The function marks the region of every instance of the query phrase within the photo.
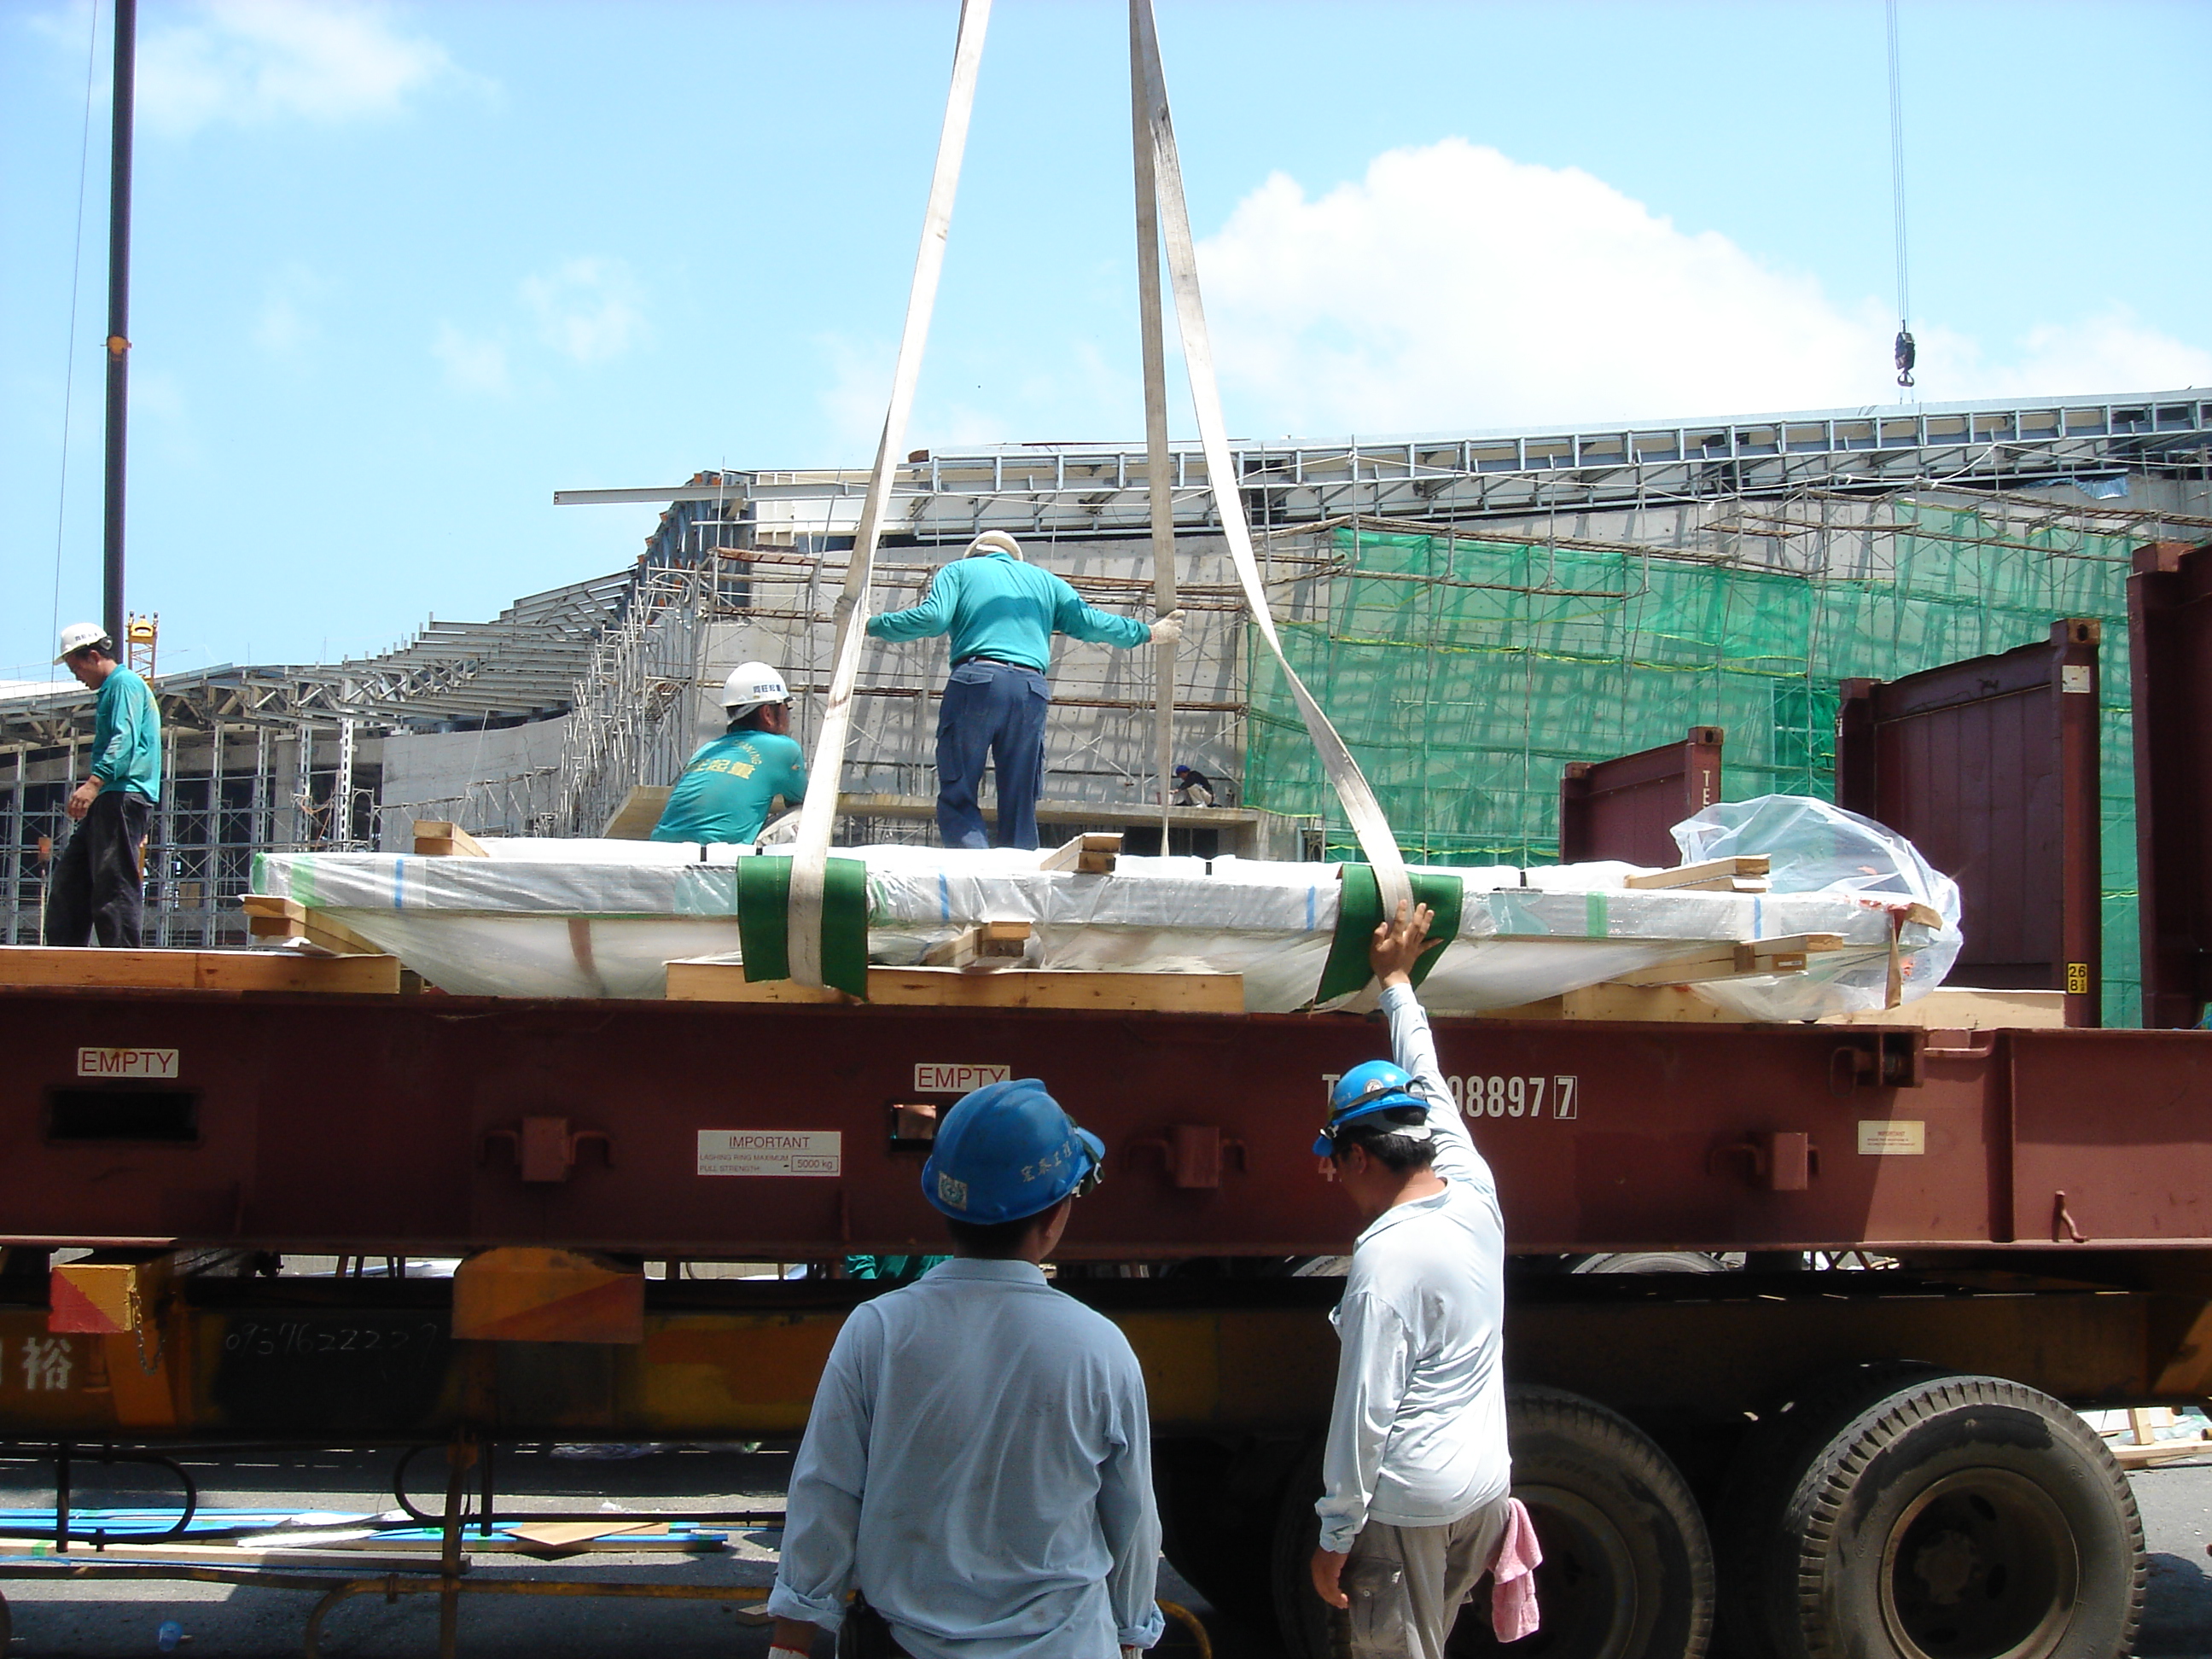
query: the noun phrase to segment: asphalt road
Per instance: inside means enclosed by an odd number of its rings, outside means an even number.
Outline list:
[[[0,1581],[14,1613],[15,1636],[6,1659],[154,1654],[161,1623],[174,1620],[191,1639],[178,1650],[194,1659],[278,1659],[297,1655],[312,1597],[281,1590],[167,1582],[70,1585]],[[463,1601],[460,1651],[477,1659],[602,1659],[610,1655],[650,1652],[657,1659],[766,1659],[768,1628],[759,1615],[726,1603],[495,1596]],[[580,1461],[508,1449],[500,1457],[501,1509],[596,1510],[605,1503],[632,1510],[775,1508],[789,1468],[788,1450],[727,1448],[669,1449],[629,1461]],[[2162,1659],[2212,1659],[2212,1458],[2140,1471],[2131,1477],[2153,1554],[2148,1601],[2138,1653]],[[392,1509],[391,1454],[262,1452],[194,1467],[206,1505],[376,1511]],[[773,1534],[739,1535],[730,1552],[712,1555],[596,1555],[563,1564],[564,1574],[614,1583],[766,1586],[774,1574]],[[337,1607],[325,1625],[325,1651],[334,1659],[393,1659],[436,1651],[435,1598],[362,1596]],[[173,1492],[137,1470],[79,1466],[76,1502],[87,1504],[173,1503]],[[50,1504],[51,1465],[0,1457],[0,1504]],[[471,1577],[489,1579],[544,1572],[542,1563],[477,1554]],[[1270,1659],[1265,1650],[1211,1618],[1222,1659]],[[412,1494],[418,1508],[437,1508],[435,1453],[420,1458]],[[1164,1570],[1161,1595],[1207,1612],[1196,1595]],[[1189,1659],[1194,1644],[1171,1624],[1160,1659]]]

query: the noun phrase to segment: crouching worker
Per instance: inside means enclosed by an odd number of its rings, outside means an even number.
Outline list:
[[[887,1626],[889,1642],[914,1659],[1103,1659],[1152,1645],[1164,1626],[1154,1597],[1160,1534],[1151,1482],[1146,1391],[1136,1358],[1116,1326],[1049,1285],[1039,1266],[1057,1246],[1076,1200],[1097,1184],[1103,1152],[1099,1139],[1076,1126],[1036,1079],[992,1084],[962,1098],[945,1116],[922,1175],[926,1198],[947,1218],[956,1255],[913,1284],[857,1306],[834,1343],[793,1471],[780,1568],[769,1604],[779,1659],[810,1655],[817,1631],[836,1632],[849,1616]],[[881,1631],[855,1644],[861,1654],[884,1651]]]
[[[722,700],[729,723],[725,733],[702,746],[686,764],[650,837],[653,841],[708,843],[750,843],[757,840],[777,798],[795,806],[807,788],[803,750],[789,734],[791,697],[781,672],[763,662],[739,664],[726,679]]]
[[[1396,921],[1378,926],[1370,949],[1396,1060],[1357,1065],[1334,1085],[1330,1119],[1313,1150],[1364,1220],[1334,1321],[1342,1345],[1324,1460],[1319,1547],[1310,1565],[1315,1588],[1327,1603],[1350,1611],[1352,1650],[1358,1659],[1441,1659],[1460,1607],[1493,1567],[1507,1589],[1494,1594],[1493,1627],[1504,1638],[1533,1630],[1534,1538],[1524,1511],[1511,1499],[1502,1368],[1503,1225],[1492,1176],[1449,1095],[1409,972],[1424,951],[1431,911],[1401,905]]]

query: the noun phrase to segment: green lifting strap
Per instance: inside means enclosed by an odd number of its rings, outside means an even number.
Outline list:
[[[1331,946],[1314,1000],[1318,1006],[1364,988],[1373,979],[1368,952],[1373,933],[1382,919],[1379,887],[1372,867],[1364,863],[1346,863],[1340,866],[1340,912]],[[1461,921],[1464,890],[1461,878],[1450,874],[1408,872],[1415,902],[1428,905],[1434,914],[1429,933],[1431,940],[1455,939]],[[1409,974],[1414,985],[1419,986],[1443,952],[1430,950]]]
[[[750,982],[790,978],[787,924],[791,858],[779,855],[757,855],[737,860],[738,912],[745,979]],[[824,983],[864,1000],[866,995],[868,897],[866,865],[861,860],[832,858],[827,862],[823,908],[822,968]]]

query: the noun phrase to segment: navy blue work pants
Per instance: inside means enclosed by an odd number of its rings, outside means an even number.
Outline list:
[[[944,690],[937,738],[937,766],[940,782],[936,812],[941,841],[948,848],[982,848],[993,844],[979,810],[977,792],[988,759],[994,768],[998,807],[996,845],[1024,848],[1038,847],[1035,811],[1042,784],[1048,692],[1044,676],[1029,668],[975,658],[954,667]]]
[[[82,947],[93,941],[109,948],[138,948],[142,942],[143,889],[140,850],[147,835],[153,805],[141,796],[120,790],[102,789],[58,854],[51,878],[46,908],[44,942],[48,946]]]

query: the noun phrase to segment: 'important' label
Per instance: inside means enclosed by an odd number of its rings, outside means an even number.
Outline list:
[[[964,1094],[986,1085],[1011,1080],[1011,1065],[919,1063],[915,1067],[915,1088],[917,1092]]]
[[[735,1176],[837,1177],[842,1172],[842,1133],[833,1131],[704,1130],[698,1132],[697,1174],[702,1176]]]
[[[1923,1121],[1898,1120],[1862,1120],[1857,1122],[1857,1152],[1863,1156],[1917,1156],[1925,1154],[1925,1125]]]
[[[76,1073],[78,1077],[111,1079],[175,1079],[179,1077],[179,1051],[175,1048],[81,1048],[77,1050]]]

